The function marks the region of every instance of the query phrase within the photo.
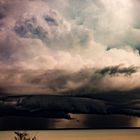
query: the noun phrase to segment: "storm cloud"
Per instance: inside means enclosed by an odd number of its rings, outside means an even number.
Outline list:
[[[88,0],[84,1],[79,0],[75,1],[71,0],[62,0],[58,1],[54,0],[27,0],[23,1],[13,0],[12,2],[9,0],[0,0],[0,88],[2,93],[29,94],[61,94],[73,90],[77,90],[81,88],[85,88],[90,91],[96,91],[100,90],[105,91],[115,90],[120,91],[126,91],[140,87],[140,74],[139,70],[140,62],[139,50],[135,49],[139,47],[139,28],[137,14],[135,7],[138,9],[138,5],[139,1],[125,0],[123,2],[120,0]]]

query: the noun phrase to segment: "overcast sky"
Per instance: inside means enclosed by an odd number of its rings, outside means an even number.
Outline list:
[[[140,4],[140,0],[60,0],[26,0],[22,1],[18,0],[0,0],[0,88],[3,93],[14,93],[18,94],[27,93],[53,93],[51,94],[65,92],[71,90],[77,90],[81,88],[86,88],[91,91],[110,91],[114,90],[121,91],[126,91],[140,88],[140,70],[139,72],[140,60],[139,52],[140,48],[140,19],[139,14]]]

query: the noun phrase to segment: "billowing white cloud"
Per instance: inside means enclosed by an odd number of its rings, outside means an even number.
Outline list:
[[[54,0],[51,2],[47,0],[46,0],[51,7],[55,8],[64,15],[64,17],[73,23],[79,25],[79,26],[83,26],[94,31],[94,36],[95,40],[106,45],[110,47],[122,47],[125,45],[132,45],[134,48],[138,43],[137,38],[133,37],[136,35],[133,31],[132,35],[131,34],[132,30],[136,28],[134,27],[139,27],[139,14],[138,16],[139,10],[139,1],[137,0],[133,1],[133,0],[88,0],[78,0],[76,1],[72,0],[68,0],[61,2],[64,3],[64,8],[63,6],[60,8],[57,3],[56,0]],[[133,40],[134,41],[129,41],[129,40],[132,36]]]

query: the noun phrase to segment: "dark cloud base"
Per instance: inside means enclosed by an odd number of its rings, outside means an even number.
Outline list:
[[[26,130],[51,129],[56,129],[87,128],[130,128],[134,128],[134,124],[131,121],[140,115],[139,106],[140,98],[134,99],[129,100],[125,98],[125,102],[119,102],[109,101],[105,99],[98,100],[93,98],[78,97],[68,96],[36,95],[30,96],[6,96],[1,97],[0,102],[1,106],[0,107],[0,130],[13,130],[17,129],[21,130],[26,129]],[[122,97],[118,95],[118,98],[122,98]],[[85,118],[83,122],[82,118]],[[67,122],[67,125],[64,123]],[[106,120],[105,122],[102,120]],[[28,121],[28,125],[26,125],[27,123]]]

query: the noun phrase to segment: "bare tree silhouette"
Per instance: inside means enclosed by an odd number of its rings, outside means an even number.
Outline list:
[[[29,137],[28,133],[24,132],[13,132],[16,134],[15,139],[16,140],[37,140],[36,136],[35,136],[32,138]]]

